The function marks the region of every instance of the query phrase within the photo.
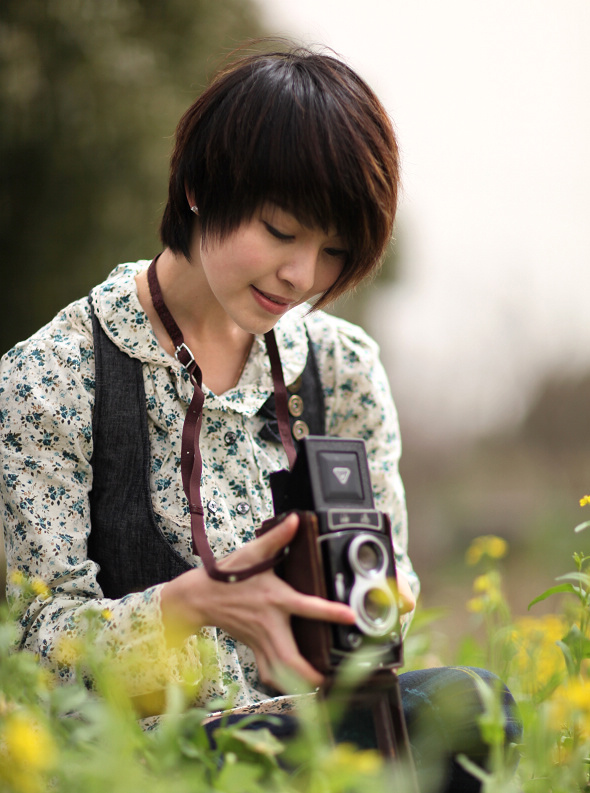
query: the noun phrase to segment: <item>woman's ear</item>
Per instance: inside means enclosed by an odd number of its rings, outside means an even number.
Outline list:
[[[194,198],[194,194],[185,184],[185,193],[189,207],[194,214],[199,215],[199,211]]]

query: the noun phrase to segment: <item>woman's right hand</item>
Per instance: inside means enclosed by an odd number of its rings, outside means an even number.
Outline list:
[[[299,652],[291,630],[291,616],[352,625],[355,621],[355,614],[349,606],[313,596],[303,595],[281,580],[271,569],[236,583],[223,583],[210,578],[203,567],[188,571],[162,586],[162,612],[165,626],[170,635],[182,639],[206,626],[215,626],[222,629],[235,639],[248,645],[255,654],[261,681],[265,684],[280,688],[280,669],[287,670],[314,687],[322,684],[324,678]],[[293,513],[272,529],[220,561],[219,566],[228,571],[241,569],[273,557],[292,540],[298,528],[298,517]]]

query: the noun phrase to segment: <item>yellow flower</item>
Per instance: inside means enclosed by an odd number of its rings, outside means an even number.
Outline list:
[[[500,576],[497,571],[492,571],[488,573],[478,576],[474,579],[473,588],[474,593],[479,596],[468,601],[467,607],[470,611],[477,612],[483,611],[486,605],[491,606],[497,606],[501,604],[503,600]]]
[[[111,610],[108,608],[106,608],[101,611],[101,616],[105,621],[109,621],[112,620],[113,615]]]
[[[578,680],[580,679],[570,681],[567,687],[567,697],[569,701],[576,710],[590,714],[590,682],[586,680]]]
[[[466,605],[468,610],[473,613],[479,613],[483,612],[485,606],[485,602],[484,598],[480,597],[476,597],[468,600]]]
[[[484,574],[476,577],[473,583],[473,588],[474,592],[479,593],[484,593],[488,594],[496,588],[495,583],[492,576],[488,574]]]
[[[2,732],[3,742],[3,749],[14,763],[32,770],[45,770],[53,766],[56,752],[53,740],[48,730],[29,714],[25,712],[15,712],[7,721]]]
[[[32,590],[40,599],[44,600],[50,597],[51,592],[48,586],[40,579],[36,578],[31,582],[31,586]]]
[[[346,743],[337,744],[332,752],[330,758],[330,764],[342,771],[342,770],[364,774],[372,775],[378,772],[382,765],[382,756],[375,750],[360,750],[352,744]]]
[[[582,734],[586,736],[590,735],[590,681],[578,678],[569,680],[563,685],[558,687],[552,696],[550,704],[552,720],[561,727],[572,730],[575,726],[578,735]]]
[[[466,553],[466,563],[471,566],[475,565],[485,556],[494,559],[501,559],[507,554],[508,548],[508,544],[504,539],[494,535],[484,535],[475,538],[469,547]]]
[[[515,621],[512,639],[515,649],[515,653],[512,661],[525,690],[530,693],[541,691],[550,681],[564,675],[566,670],[563,654],[557,644],[567,632],[567,623],[563,618],[556,615],[548,614],[538,618],[530,617],[523,617]]]
[[[2,790],[6,789],[2,783],[7,783],[7,788],[22,793],[44,793],[48,788],[48,781],[46,775],[56,765],[57,753],[55,744],[49,731],[30,714],[23,710],[9,715],[0,734],[0,783]]]
[[[580,506],[582,507],[588,504],[590,504],[590,495],[586,495],[580,499]]]
[[[16,586],[22,586],[25,582],[26,578],[22,571],[18,570],[15,570],[10,573],[9,578],[10,583]]]

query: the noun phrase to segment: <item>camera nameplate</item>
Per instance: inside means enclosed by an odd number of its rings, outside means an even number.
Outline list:
[[[326,511],[327,518],[326,523],[327,528],[331,531],[337,531],[351,529],[363,529],[384,532],[384,526],[383,515],[379,511],[366,509],[354,510],[331,509]]]

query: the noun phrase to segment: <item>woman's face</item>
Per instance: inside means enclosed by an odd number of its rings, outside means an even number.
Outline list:
[[[199,251],[194,260],[199,260],[210,289],[212,299],[241,328],[251,333],[264,333],[271,329],[282,315],[292,308],[325,292],[335,283],[346,261],[347,253],[342,237],[331,229],[327,232],[315,227],[310,228],[300,223],[293,215],[273,204],[267,203],[251,219],[244,222],[233,232],[220,241],[210,236],[204,245],[198,239]]]

